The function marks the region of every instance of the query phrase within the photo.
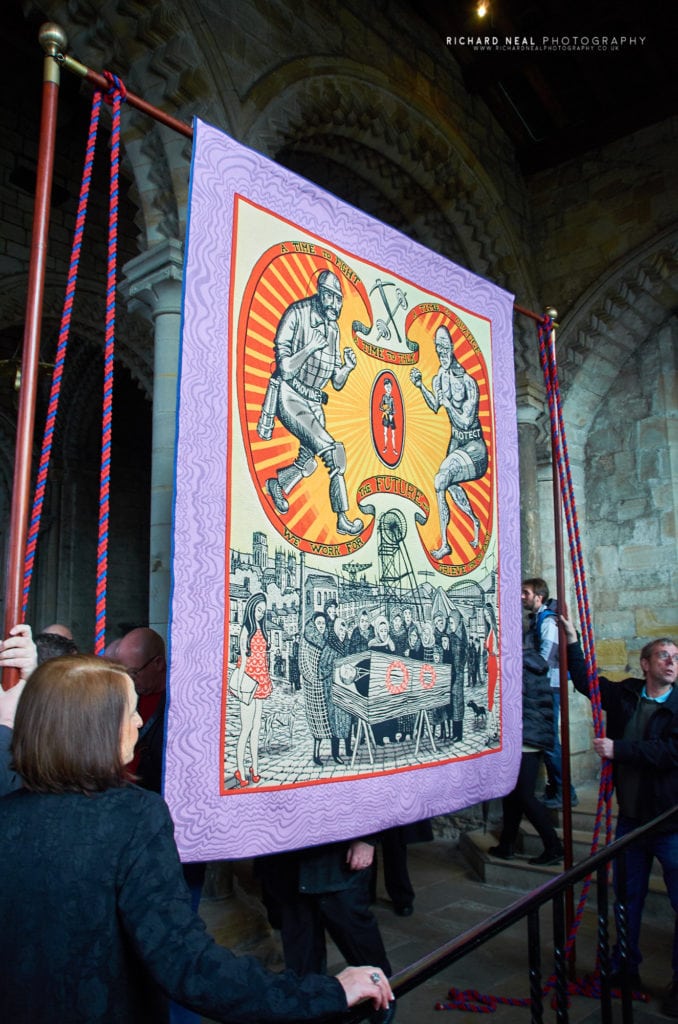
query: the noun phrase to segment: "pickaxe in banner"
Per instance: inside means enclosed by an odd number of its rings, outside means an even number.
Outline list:
[[[403,291],[392,282],[384,283],[378,278],[370,292],[370,294],[378,290],[385,309],[388,315],[388,321],[378,321],[380,337],[384,337],[387,341],[390,336],[388,328],[388,324],[392,324],[394,328],[400,344],[403,344],[395,319],[395,314],[399,308],[408,309],[408,304],[407,299]],[[396,303],[393,309],[390,307],[386,292],[386,288],[390,286],[396,288]]]

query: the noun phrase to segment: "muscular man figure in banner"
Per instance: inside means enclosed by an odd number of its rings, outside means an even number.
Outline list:
[[[276,368],[273,380],[279,380],[276,413],[283,426],[299,440],[299,453],[293,464],[279,468],[275,476],[266,480],[266,487],[279,513],[284,514],[289,510],[288,495],[304,477],[309,477],[317,467],[316,455],[321,458],[329,473],[329,495],[331,508],[337,515],[337,533],[355,535],[361,533],[364,523],[359,517],[351,521],[346,515],[349,504],[344,474],[346,469],[346,452],[343,444],[335,440],[326,429],[324,407],[328,400],[325,387],[330,381],[337,392],[343,388],[357,361],[353,349],[345,348],[342,359],[337,321],[342,309],[343,297],[339,279],[331,270],[324,270],[318,276],[316,294],[292,303],[282,315],[275,337]]]
[[[448,492],[456,507],[470,519],[475,531],[471,543],[474,548],[478,545],[480,525],[462,483],[482,477],[487,470],[488,460],[487,450],[478,415],[479,397],[478,385],[454,356],[452,338],[447,327],[441,326],[436,330],[434,342],[440,365],[438,373],[433,377],[431,391],[424,385],[421,371],[415,367],[410,374],[411,382],[420,390],[429,408],[435,413],[444,408],[450,421],[451,433],[446,455],[434,480],[438,506],[441,537],[441,547],[430,552],[435,559],[441,559],[453,552],[447,534],[450,518],[450,512],[447,501]]]

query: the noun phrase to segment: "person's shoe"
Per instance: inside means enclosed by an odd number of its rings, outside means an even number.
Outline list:
[[[272,499],[276,508],[279,513],[284,514],[289,510],[289,504],[276,477],[267,479],[265,486],[268,493]]]
[[[529,859],[528,863],[532,865],[547,866],[558,864],[563,858],[565,852],[561,843],[559,846],[552,849],[553,850],[544,849],[540,855]]]
[[[493,857],[504,860],[510,860],[514,859],[514,853],[512,847],[503,846],[501,843],[488,849],[488,854]]]
[[[577,795],[574,791],[571,796],[571,800],[570,803],[572,808],[574,808],[578,806],[579,800]]]
[[[400,917],[407,917],[412,916],[413,912],[413,906],[410,902],[409,904],[394,904],[393,909],[395,914]]]
[[[669,986],[663,999],[660,1008],[663,1015],[674,1018],[678,1018],[678,980],[674,980]]]
[[[562,809],[563,804],[562,799],[562,795],[559,791],[558,793],[543,800],[544,805],[548,808],[553,809]]]

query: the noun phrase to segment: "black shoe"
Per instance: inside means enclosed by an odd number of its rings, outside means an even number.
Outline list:
[[[661,1013],[669,1017],[678,1018],[678,980],[674,980],[669,986],[663,999],[661,1005]]]
[[[556,864],[563,860],[564,850],[561,844],[552,850],[544,849],[540,855],[529,859],[528,863],[532,865],[548,866]]]
[[[413,912],[413,904],[406,904],[402,905],[394,904],[393,908],[394,912],[397,916],[403,917],[407,917],[412,916]]]
[[[493,857],[504,860],[510,860],[514,859],[514,855],[513,848],[504,846],[501,844],[488,848],[488,854]]]

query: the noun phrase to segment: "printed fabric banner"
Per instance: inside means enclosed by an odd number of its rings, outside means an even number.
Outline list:
[[[506,793],[515,783],[521,751],[521,662],[519,492],[512,335],[514,297],[196,120],[185,271],[177,443],[165,791],[183,860],[238,858],[370,834],[387,827],[450,812]]]

